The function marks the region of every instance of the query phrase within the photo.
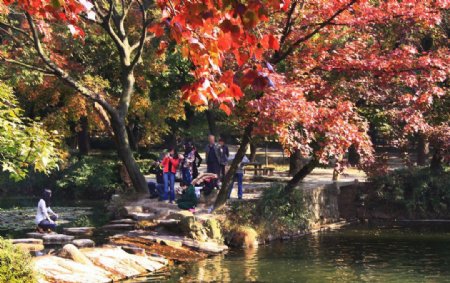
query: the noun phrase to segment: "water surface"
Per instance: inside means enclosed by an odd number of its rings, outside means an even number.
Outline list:
[[[450,229],[440,226],[407,228],[403,227],[397,227],[391,228],[359,226],[349,228],[339,231],[327,232],[310,236],[290,242],[276,243],[260,247],[255,250],[234,250],[225,255],[210,258],[201,262],[176,267],[145,278],[135,279],[128,282],[159,282],[163,281],[172,282],[450,282]]]

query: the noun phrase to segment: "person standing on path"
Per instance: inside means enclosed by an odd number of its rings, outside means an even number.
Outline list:
[[[196,158],[195,153],[195,151],[192,145],[192,143],[188,142],[184,145],[185,150],[184,155],[184,159],[182,163],[182,169],[181,167],[183,183],[184,182],[187,186],[189,186],[192,180],[192,176],[193,164],[194,163]]]
[[[226,166],[228,165],[229,151],[228,147],[225,143],[225,142],[223,138],[220,138],[219,141],[220,160],[220,179],[223,180],[226,170]]]
[[[209,142],[205,149],[205,153],[207,166],[207,173],[212,173],[218,175],[220,174],[220,152],[219,147],[215,142],[215,136],[210,134],[208,137],[208,142]]]
[[[174,148],[170,148],[168,154],[164,158],[161,163],[163,167],[164,189],[164,195],[163,200],[167,201],[169,200],[172,204],[175,200],[175,177],[180,160],[183,159],[183,156],[178,156],[178,154]],[[169,192],[169,184],[170,186],[170,195]]]
[[[237,181],[238,185],[238,199],[242,199],[243,195],[243,181],[244,171],[243,167],[249,162],[249,160],[245,154],[237,169],[234,177],[233,180],[230,185],[228,198],[232,197],[231,196],[231,194],[234,184],[234,182]],[[231,158],[230,162],[232,160]]]
[[[203,159],[201,157],[198,152],[197,148],[193,145],[193,149],[195,152],[195,159],[193,163],[192,172],[192,178],[195,179],[199,176],[198,168],[199,168],[201,164]]]

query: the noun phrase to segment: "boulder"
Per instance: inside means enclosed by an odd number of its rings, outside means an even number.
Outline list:
[[[207,219],[203,225],[206,231],[207,236],[211,239],[219,242],[222,241],[222,235],[220,223],[215,219],[211,218],[209,219]]]
[[[80,248],[94,247],[95,246],[95,242],[93,240],[89,239],[76,239],[71,242],[77,247]]]
[[[143,213],[144,211],[142,206],[123,206],[120,211],[120,215],[127,217],[131,216],[134,213]]]
[[[258,234],[253,228],[245,226],[241,226],[241,227],[236,228],[231,231],[229,240],[228,242],[230,246],[239,247],[253,248],[258,246],[258,239],[257,241]]]
[[[64,233],[71,235],[80,236],[92,236],[95,228],[93,227],[70,227],[66,228],[63,228]]]
[[[88,265],[92,265],[92,263],[76,246],[72,244],[67,244],[60,250],[59,255],[61,257],[73,260],[74,261],[79,263]]]

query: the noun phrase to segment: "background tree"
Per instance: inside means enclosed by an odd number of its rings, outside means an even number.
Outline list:
[[[30,169],[40,172],[48,173],[52,170],[57,168],[62,153],[58,149],[58,145],[59,141],[56,134],[52,132],[48,132],[43,128],[41,123],[23,117],[23,110],[17,106],[17,101],[13,94],[13,90],[0,80],[0,166],[2,170],[10,173],[10,176],[17,180],[24,178]]]

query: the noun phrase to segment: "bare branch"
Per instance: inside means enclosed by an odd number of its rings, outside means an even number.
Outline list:
[[[142,25],[141,36],[136,46],[136,44],[131,47],[131,52],[133,52],[137,47],[137,52],[134,58],[133,59],[130,67],[134,69],[135,66],[139,61],[141,57],[145,43],[147,36],[147,28],[149,23],[148,22],[146,13],[145,8],[141,1],[137,0],[137,2],[139,5],[141,11],[142,17]]]
[[[13,25],[2,22],[0,22],[0,27],[7,29],[10,29],[23,35],[29,40],[32,41],[32,39],[29,33],[28,33],[24,30]]]
[[[82,84],[72,77],[65,71],[54,63],[46,54],[42,45],[40,41],[38,32],[34,23],[32,16],[27,12],[25,12],[26,18],[30,27],[31,33],[33,38],[34,48],[37,52],[39,56],[44,62],[48,68],[52,70],[54,74],[72,87],[85,97],[90,99],[100,104],[111,115],[116,115],[115,109],[105,100],[98,94],[94,93],[87,88],[82,85]]]
[[[289,55],[292,54],[295,49],[302,43],[308,40],[318,33],[325,27],[329,25],[334,19],[349,8],[355,3],[359,0],[352,0],[347,4],[345,5],[334,13],[331,17],[322,23],[319,24],[313,31],[306,35],[300,38],[290,45],[288,49],[283,52],[279,52],[275,53],[273,57],[270,59],[271,63],[277,63],[284,59]]]
[[[54,71],[51,70],[47,68],[45,69],[22,62],[15,60],[3,57],[0,57],[0,61],[4,61],[4,62],[12,64],[31,70],[37,71],[47,75],[55,75]]]
[[[282,46],[290,33],[292,29],[292,17],[295,11],[298,1],[293,1],[287,15],[286,23],[283,30],[282,35],[280,39],[280,46]]]

